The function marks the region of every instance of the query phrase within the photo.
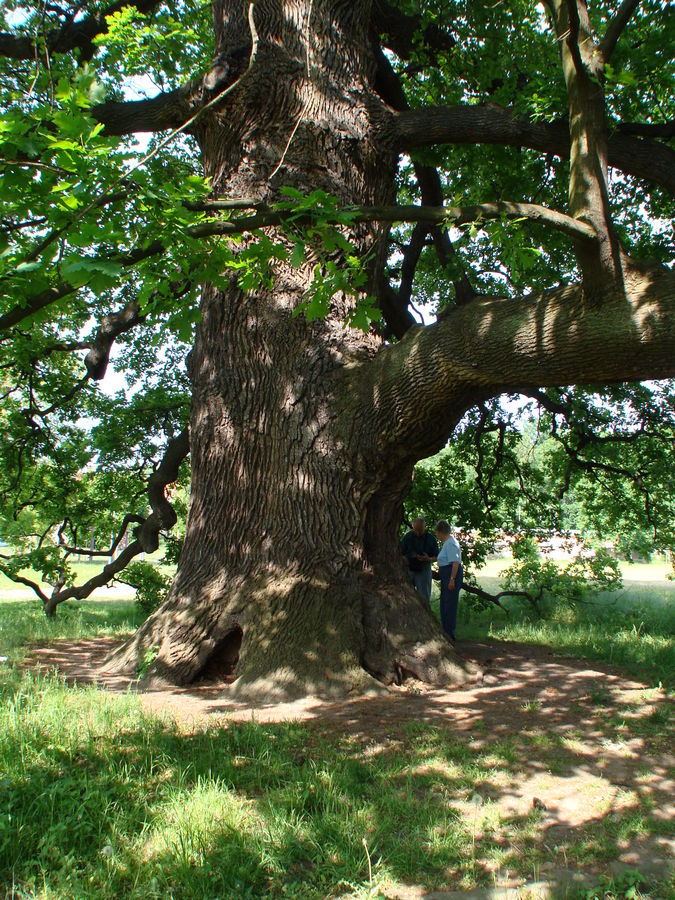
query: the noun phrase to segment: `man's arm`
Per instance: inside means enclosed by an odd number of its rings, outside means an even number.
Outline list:
[[[455,581],[461,562],[461,549],[459,543],[453,538],[453,548],[458,558],[452,563],[451,575],[449,585],[450,589],[454,588]]]
[[[429,533],[427,533],[426,550],[427,562],[433,562],[437,560],[439,552],[439,545],[435,538]]]

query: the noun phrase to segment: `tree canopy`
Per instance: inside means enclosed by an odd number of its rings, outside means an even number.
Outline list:
[[[457,433],[456,505],[444,513],[467,525],[510,523],[518,502],[528,522],[560,525],[568,498],[579,504],[575,522],[600,534],[608,527],[650,533],[661,546],[673,546],[672,483],[675,395],[671,382],[638,383],[675,375],[672,213],[675,190],[675,26],[667,5],[658,0],[586,3],[576,0],[483,5],[457,0],[368,2],[372,87],[388,117],[390,150],[399,159],[392,202],[347,204],[326,190],[296,179],[284,163],[302,129],[305,107],[288,107],[286,145],[274,159],[270,197],[222,196],[204,170],[202,157],[208,117],[227,117],[229,104],[275,39],[278,16],[294,16],[293,3],[251,2],[239,27],[243,43],[223,50],[220,37],[231,21],[227,3],[136,1],[4,5],[0,47],[1,100],[0,143],[0,387],[3,395],[0,482],[0,536],[18,551],[2,558],[2,572],[26,582],[25,568],[41,571],[49,584],[30,583],[46,606],[91,593],[176,525],[177,514],[166,486],[188,481],[190,385],[185,363],[200,319],[200,285],[271,291],[286,268],[312,267],[312,282],[293,310],[310,324],[335,313],[337,296],[353,297],[342,315],[345,331],[364,330],[408,360],[417,352],[430,361],[423,375],[442,396],[448,380],[473,369],[490,374],[467,380],[470,410]],[[542,347],[552,327],[573,335],[579,311],[595,322],[596,342],[561,349],[558,368],[535,360],[505,378],[503,359],[520,353],[513,310],[530,310],[541,321]],[[456,349],[458,371],[437,362],[437,334],[464,334],[478,307],[497,335],[481,344],[481,326]],[[522,454],[523,417],[499,399],[501,379],[508,396],[527,395],[538,465]],[[84,586],[73,587],[69,560],[91,549],[104,562],[113,550],[118,556]],[[339,4],[316,3],[299,29],[324,35]],[[373,221],[387,234],[384,248],[363,249],[352,236]],[[418,452],[418,459],[450,435],[451,416]],[[296,67],[312,69],[310,40],[294,56]],[[438,317],[440,331],[419,328],[421,307]],[[598,364],[605,330],[611,358]],[[332,34],[335,58],[350,48]]]

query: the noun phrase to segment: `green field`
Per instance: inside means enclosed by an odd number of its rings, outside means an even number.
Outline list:
[[[509,617],[496,607],[477,613],[471,609],[470,602],[460,600],[458,635],[466,639],[481,640],[488,638],[526,642],[545,645],[561,653],[611,662],[622,667],[626,672],[646,680],[655,686],[660,683],[669,689],[675,688],[675,582],[666,579],[672,568],[660,563],[644,564],[621,563],[621,568],[624,585],[621,591],[603,594],[589,604],[580,604],[573,609],[563,606],[548,611],[544,618],[537,618],[522,601],[505,599],[504,603],[510,612]],[[499,574],[509,563],[508,559],[490,560],[479,574],[479,582],[487,591],[499,591]]]
[[[307,723],[260,724],[224,722],[187,727],[167,716],[150,715],[137,695],[114,695],[89,687],[69,688],[58,678],[21,671],[17,666],[31,643],[70,638],[130,634],[141,618],[132,600],[97,601],[63,605],[55,621],[45,621],[38,604],[3,590],[0,607],[0,671],[0,884],[11,898],[262,898],[385,897],[407,885],[463,890],[493,883],[498,871],[536,881],[541,868],[562,857],[567,869],[603,864],[623,841],[648,840],[673,831],[645,797],[560,841],[555,849],[540,840],[540,812],[504,819],[489,802],[479,810],[469,804],[476,790],[517,783],[533,755],[551,772],[575,773],[579,759],[561,742],[536,729],[479,744],[450,728],[410,721],[381,744]],[[459,636],[544,643],[561,652],[607,660],[653,684],[673,684],[673,585],[644,578],[628,582],[620,597],[605,599],[600,610],[562,611],[543,621],[532,620],[514,605],[509,619],[497,610],[471,616],[464,602]],[[599,692],[596,724],[604,740],[626,739],[626,727],[658,748],[669,725],[667,705],[633,725],[603,709]],[[675,897],[673,882],[650,882],[636,874],[569,897]],[[496,566],[483,575],[485,585],[497,576]]]

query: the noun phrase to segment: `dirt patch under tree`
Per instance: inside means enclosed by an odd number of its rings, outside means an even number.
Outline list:
[[[189,728],[253,719],[258,722],[308,721],[325,733],[341,733],[361,743],[364,754],[395,748],[415,722],[448,730],[478,754],[498,742],[511,741],[514,765],[496,768],[494,776],[474,785],[472,794],[453,798],[453,806],[474,819],[480,802],[479,830],[523,819],[536,811],[538,840],[552,848],[550,864],[542,865],[538,876],[563,882],[560,873],[571,869],[556,851],[609,818],[633,810],[649,810],[652,821],[665,823],[662,836],[653,831],[629,840],[618,837],[603,869],[624,865],[664,879],[672,863],[675,843],[671,836],[675,793],[675,766],[673,734],[669,716],[673,704],[665,692],[626,678],[616,668],[600,663],[560,657],[543,647],[503,642],[460,644],[461,654],[480,665],[481,674],[474,685],[447,691],[411,681],[375,696],[355,695],[337,703],[309,697],[290,703],[278,703],[253,707],[228,699],[227,680],[217,678],[184,688],[140,693],[143,705],[152,711],[168,713]],[[133,680],[99,674],[102,663],[116,641],[104,638],[84,641],[62,641],[32,649],[23,665],[57,670],[69,683],[93,684],[113,693],[137,689]],[[568,893],[523,893],[522,882],[507,871],[495,873],[496,891],[517,890],[509,896],[564,896]],[[425,889],[410,888],[389,896],[422,897]],[[604,871],[596,864],[589,868],[588,877]],[[495,892],[479,896],[507,896]]]

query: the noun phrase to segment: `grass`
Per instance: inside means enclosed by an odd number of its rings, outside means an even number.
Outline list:
[[[122,636],[130,634],[141,624],[143,616],[132,600],[90,600],[60,605],[55,619],[47,620],[37,600],[15,599],[3,589],[0,593],[0,656],[8,656],[11,662],[22,658],[28,644],[44,643],[60,639],[76,639],[81,637]]]
[[[549,843],[538,809],[505,818],[495,800],[525,780],[531,758],[543,771],[570,778],[579,764],[574,735],[560,735],[531,729],[495,738],[477,721],[471,735],[419,721],[408,722],[382,740],[310,723],[267,725],[223,721],[196,729],[145,711],[137,695],[111,695],[91,687],[68,688],[57,676],[22,672],[17,666],[28,644],[56,639],[130,634],[140,621],[133,601],[90,602],[62,606],[55,621],[46,621],[37,602],[0,598],[0,654],[10,658],[0,666],[0,884],[10,896],[50,898],[277,898],[376,897],[402,883],[460,889],[492,883],[499,873],[534,878],[549,865],[581,866],[613,858],[621,841],[664,831],[666,822],[654,815],[647,796],[637,793],[627,806]],[[672,676],[672,632],[667,605],[648,605],[638,614],[607,607],[607,614],[565,613],[539,623],[515,614],[503,622],[493,613],[469,616],[463,601],[462,635],[548,643],[558,651],[609,660],[654,682]],[[666,731],[667,711],[662,707],[636,720],[634,709],[606,711],[607,694],[600,683],[589,700],[599,726],[613,740]],[[519,710],[536,718],[541,703],[533,697]],[[673,885],[660,884],[651,897],[675,896]]]
[[[525,604],[517,600],[503,600],[509,611],[508,616],[497,607],[479,610],[472,606],[470,597],[464,593],[460,601],[458,634],[460,639],[471,640],[493,639],[545,645],[558,653],[613,663],[628,674],[646,680],[653,686],[663,685],[668,690],[675,689],[675,583],[665,580],[666,567],[658,564],[623,564],[624,587],[622,591],[600,596],[592,602],[572,608],[564,606],[547,610],[543,618],[536,618]],[[479,581],[484,588],[496,592],[499,588],[498,572],[507,565],[507,560],[493,560],[479,575]],[[437,588],[435,588],[434,609],[438,604]]]
[[[28,675],[3,696],[0,717],[0,882],[20,890],[19,896],[164,898],[377,896],[390,885],[413,882],[433,888],[449,884],[469,888],[500,868],[529,877],[552,855],[542,841],[539,810],[504,821],[484,791],[498,773],[518,778],[526,745],[519,739],[500,741],[478,751],[446,728],[419,725],[405,726],[394,745],[380,746],[299,724],[261,725],[251,722],[187,731],[173,721],[145,714],[136,696],[110,696],[91,688],[71,690],[55,679]],[[599,832],[595,828],[569,839],[564,849],[570,861],[585,863],[611,856],[619,837],[645,829],[649,813],[639,809],[638,818],[620,828],[619,816]],[[372,862],[373,891],[371,885],[364,839]]]
[[[137,698],[106,695],[92,688],[69,690],[56,679],[26,675],[2,696],[0,766],[0,882],[21,889],[21,895],[47,897],[286,897],[367,896],[372,892],[364,838],[378,885],[421,879],[430,886],[446,883],[451,871],[456,881],[472,884],[484,874],[484,849],[453,802],[470,796],[477,781],[488,778],[496,765],[513,766],[497,746],[476,754],[445,729],[409,728],[397,747],[364,749],[358,740],[318,732],[313,727],[295,724],[268,726],[247,723],[187,732],[173,721],[145,715]]]

